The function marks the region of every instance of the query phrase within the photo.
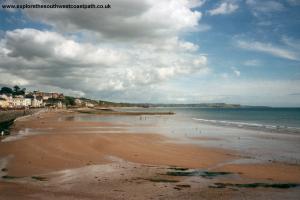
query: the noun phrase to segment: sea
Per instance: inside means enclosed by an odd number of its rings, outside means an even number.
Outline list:
[[[165,111],[175,112],[177,116],[188,118],[192,120],[216,125],[237,127],[241,128],[260,129],[273,131],[286,132],[291,132],[300,133],[300,108],[280,108],[262,107],[220,108],[213,108],[191,107],[161,107],[157,108],[146,108],[145,111],[150,110],[154,112]],[[134,111],[132,108],[129,109]]]

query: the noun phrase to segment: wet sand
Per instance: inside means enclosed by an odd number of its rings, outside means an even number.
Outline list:
[[[0,199],[136,199],[242,199],[260,199],[263,195],[264,199],[295,199],[300,193],[299,187],[285,189],[271,188],[220,188],[212,187],[216,183],[279,183],[286,184],[293,183],[300,184],[300,166],[274,162],[253,164],[249,163],[233,164],[234,161],[245,157],[241,152],[222,149],[205,147],[194,144],[180,144],[174,139],[155,132],[151,133],[126,133],[127,128],[137,126],[134,122],[128,124],[111,121],[73,121],[73,116],[84,115],[72,112],[59,111],[57,112],[47,112],[17,120],[13,128],[13,135],[23,134],[23,138],[11,136],[3,140],[0,144],[1,171],[0,190]],[[200,171],[199,175],[186,176],[181,174],[177,176],[177,172],[192,172],[196,170]],[[228,175],[213,175],[208,172],[228,172]],[[212,138],[202,137],[204,141]],[[168,174],[175,171],[176,176]],[[212,137],[216,141],[222,138]],[[197,141],[202,139],[198,136]]]

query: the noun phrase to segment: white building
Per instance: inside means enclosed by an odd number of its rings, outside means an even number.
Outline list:
[[[32,100],[30,98],[26,98],[24,99],[25,103],[24,101],[26,107],[28,107],[32,106]]]
[[[34,96],[34,97],[31,101],[31,106],[34,107],[42,107],[44,105],[43,102],[43,98],[42,97],[38,97]]]
[[[61,108],[65,107],[64,106],[61,101],[58,101],[55,105],[56,107],[61,109]]]
[[[91,108],[95,107],[95,105],[91,103],[87,102],[85,102],[85,107],[87,107]]]
[[[26,104],[25,101],[24,97],[17,96],[13,98],[12,97],[12,101],[13,107],[18,108],[25,107]]]
[[[76,100],[75,98],[75,103],[78,107],[79,106],[83,103],[82,102],[81,100],[77,98]]]

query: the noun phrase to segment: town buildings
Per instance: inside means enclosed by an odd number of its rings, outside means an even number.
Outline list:
[[[64,95],[60,93],[49,93],[37,91],[33,91],[35,92],[31,92],[24,95],[17,95],[13,96],[10,94],[1,94],[0,97],[0,108],[5,109],[9,109],[28,108],[38,108],[47,106],[48,107],[64,108],[63,102],[64,98]]]
[[[50,93],[38,91],[34,91],[28,94],[34,96],[38,97],[42,97],[43,100],[54,99],[58,99],[62,100],[64,99],[64,95],[61,93]]]
[[[61,93],[52,93],[48,92],[36,91],[25,93],[25,89],[23,93],[17,95],[16,92],[13,92],[6,88],[6,90],[1,89],[2,93],[0,93],[0,109],[12,109],[35,108],[39,108],[43,107],[54,108],[62,108],[66,107],[66,103],[68,106],[81,107],[85,107],[92,108],[96,106],[98,102],[93,100],[82,98],[66,97]]]

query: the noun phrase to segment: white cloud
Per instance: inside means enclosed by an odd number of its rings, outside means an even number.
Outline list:
[[[267,0],[262,1],[260,0],[246,0],[246,4],[249,6],[255,16],[256,15],[259,13],[263,14],[267,14],[270,12],[276,12],[283,11],[285,8],[283,4],[277,1]]]
[[[270,21],[260,21],[256,24],[259,26],[271,26],[272,24],[272,22]]]
[[[231,67],[231,69],[236,77],[240,77],[241,73],[236,67]]]
[[[240,77],[241,74],[240,71],[236,70],[234,70],[235,75],[238,77]]]
[[[200,7],[206,3],[206,0],[189,0],[188,3],[188,5],[192,8]]]
[[[45,31],[41,31],[34,29],[15,29],[17,30],[7,32],[4,41],[6,49],[8,52],[7,56],[11,57],[22,58],[28,60],[32,60],[41,58],[47,60],[55,59],[56,62],[67,62],[70,64],[77,65],[81,64],[90,65],[99,64],[109,66],[117,63],[121,61],[125,55],[115,50],[107,48],[98,48],[90,44],[81,44],[71,39],[66,38],[59,34],[54,32]]]
[[[183,33],[202,30],[199,24],[202,13],[191,8],[201,7],[205,0],[163,0],[158,3],[156,0],[115,0],[108,2],[112,5],[111,9],[92,10],[72,9],[26,9],[21,11],[31,19],[49,25],[51,31],[31,29],[20,29],[4,32],[0,44],[0,84],[8,84],[3,76],[12,77],[20,84],[30,88],[64,91],[69,94],[84,95],[99,98],[122,97],[131,101],[137,97],[130,94],[134,91],[141,93],[144,100],[149,99],[148,91],[157,86],[174,78],[207,71],[207,57],[199,53],[199,46],[182,38]],[[71,3],[67,0],[28,0],[37,3],[56,3],[60,4]],[[98,4],[99,0],[77,0],[76,3],[91,3]]]
[[[282,42],[288,46],[294,49],[299,51],[300,49],[300,40],[298,39],[299,40],[290,37],[284,36],[282,38]]]
[[[219,15],[230,14],[237,10],[240,7],[236,4],[235,4],[228,2],[224,2],[222,3],[217,7],[208,11],[209,14],[212,15]]]
[[[23,86],[28,84],[29,82],[21,77],[19,76],[14,75],[9,73],[4,72],[1,68],[0,70],[1,76],[0,84],[7,85],[5,84],[10,83],[12,85],[23,85]]]
[[[163,0],[158,3],[156,0],[115,0],[111,2],[112,8],[110,9],[93,10],[71,9],[28,9],[23,11],[33,20],[41,21],[54,27],[58,30],[65,32],[91,32],[101,39],[107,39],[129,41],[149,41],[176,36],[180,32],[188,31],[196,28],[201,17],[201,13],[198,11],[192,11],[191,8],[196,6],[200,6],[204,1],[186,0]],[[46,3],[54,3],[56,2],[61,4],[70,2],[67,0],[54,1],[40,0],[34,0],[35,3],[39,2]],[[90,3],[99,4],[99,0],[87,0],[83,2],[87,4]],[[76,3],[82,3],[83,1],[78,0]]]
[[[139,44],[120,46],[107,43],[102,44],[80,43],[75,40],[71,37],[67,37],[55,32],[32,29],[19,29],[12,31],[8,31],[0,44],[0,68],[3,72],[0,75],[1,80],[5,80],[3,76],[12,77],[16,80],[19,80],[19,84],[40,87],[50,86],[53,88],[60,88],[78,93],[83,93],[90,94],[105,91],[119,91],[143,87],[148,88],[153,85],[166,81],[177,76],[187,75],[193,73],[206,69],[207,58],[197,53],[198,46],[189,42],[183,41],[176,37],[170,38],[159,43],[147,44],[143,43]]]
[[[288,49],[272,45],[273,44],[268,43],[264,43],[255,41],[256,42],[250,42],[242,40],[238,40],[237,42],[237,46],[243,49],[252,51],[256,51],[266,53],[274,56],[291,60],[299,60],[299,55],[293,51],[292,51]]]

